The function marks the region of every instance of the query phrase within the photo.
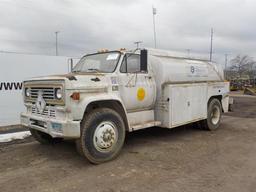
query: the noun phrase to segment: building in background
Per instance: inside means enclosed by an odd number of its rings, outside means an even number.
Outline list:
[[[5,126],[10,125],[19,124],[19,118],[20,112],[24,111],[22,92],[22,81],[32,77],[42,76],[54,74],[61,74],[66,73],[70,71],[70,58],[62,56],[56,56],[34,55],[28,54],[6,53],[0,53],[0,67],[1,65],[0,74],[0,126]]]

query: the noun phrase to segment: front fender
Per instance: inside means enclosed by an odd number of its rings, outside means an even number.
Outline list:
[[[119,102],[122,106],[124,110],[126,116],[127,118],[127,115],[125,107],[121,99],[121,98],[114,94],[98,93],[96,94],[89,94],[82,97],[80,101],[73,101],[73,105],[74,104],[71,110],[73,114],[73,118],[76,120],[82,120],[83,118],[84,113],[88,105],[93,102],[102,101],[107,101],[112,100],[110,101],[115,101]]]

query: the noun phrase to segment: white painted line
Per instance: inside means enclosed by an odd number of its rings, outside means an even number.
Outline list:
[[[15,140],[21,139],[25,139],[25,138],[30,136],[31,135],[30,131],[25,131],[21,132],[9,133],[4,134],[0,134],[0,143],[3,142],[9,142]]]

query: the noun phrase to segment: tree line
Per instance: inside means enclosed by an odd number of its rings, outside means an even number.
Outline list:
[[[235,79],[242,79],[240,78],[249,79],[255,79],[256,77],[256,61],[251,57],[247,55],[237,55],[236,57],[230,60],[230,66],[225,70],[226,78],[226,79],[230,80]]]

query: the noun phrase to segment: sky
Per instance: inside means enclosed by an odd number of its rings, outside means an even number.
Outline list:
[[[208,58],[210,49],[210,38],[211,28],[214,28],[213,43],[213,59],[223,65],[225,61],[225,54],[228,54],[228,60],[239,54],[243,55],[245,54],[256,58],[256,1],[250,0],[139,0],[119,1],[121,0],[0,0],[0,51],[20,52],[51,55],[55,55],[55,31],[59,31],[58,38],[59,55],[67,56],[80,57],[84,54],[94,52],[102,48],[113,49],[126,48],[128,49],[135,48],[134,41],[143,41],[141,47],[154,47],[152,6],[156,7],[157,13],[155,16],[157,48],[183,52],[188,54],[188,48],[190,51],[190,56],[197,55]]]

